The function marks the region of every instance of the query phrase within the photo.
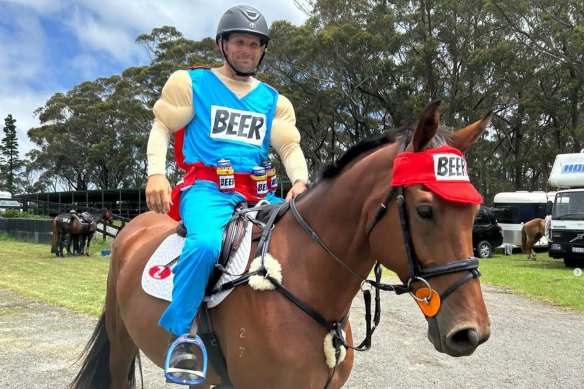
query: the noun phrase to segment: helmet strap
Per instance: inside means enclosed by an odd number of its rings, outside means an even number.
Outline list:
[[[222,34],[220,38],[221,44],[221,51],[224,58],[230,67],[234,70],[236,75],[240,77],[247,77],[254,76],[257,72],[260,65],[266,53],[268,42],[264,47],[264,49],[262,54],[255,69],[251,72],[242,72],[237,69],[231,62],[228,58],[225,52],[224,47],[224,42]]]

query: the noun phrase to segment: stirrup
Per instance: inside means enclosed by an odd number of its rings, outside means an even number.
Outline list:
[[[164,367],[165,377],[168,382],[185,385],[198,385],[204,383],[207,369],[207,352],[204,343],[198,335],[193,338],[189,337],[188,334],[181,335],[172,343],[167,352],[164,363]],[[194,345],[200,349],[202,356],[202,370],[200,371],[186,369],[173,367],[170,367],[170,361],[176,347],[182,343],[186,343]]]

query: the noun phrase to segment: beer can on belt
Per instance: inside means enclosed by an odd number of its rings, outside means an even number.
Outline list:
[[[220,159],[217,164],[216,172],[217,172],[219,183],[219,187],[220,191],[225,192],[234,192],[235,188],[234,170],[229,159]]]
[[[254,195],[261,198],[265,197],[268,192],[268,187],[266,171],[264,167],[259,166],[252,169],[251,178],[255,184],[252,190],[254,191]]]
[[[276,192],[278,184],[277,180],[276,171],[271,162],[267,161],[265,161],[260,165],[266,169],[267,182],[268,186],[268,190],[271,192]]]

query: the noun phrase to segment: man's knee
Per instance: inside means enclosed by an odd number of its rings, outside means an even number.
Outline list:
[[[221,246],[222,237],[206,236],[199,236],[195,239],[191,239],[187,236],[185,251],[191,254],[197,253],[205,257],[215,259],[219,254]]]

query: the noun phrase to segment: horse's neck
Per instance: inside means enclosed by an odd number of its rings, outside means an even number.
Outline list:
[[[287,246],[291,248],[288,256],[292,274],[302,274],[303,279],[296,285],[298,289],[304,289],[302,298],[311,306],[329,319],[336,320],[348,310],[354,297],[359,289],[361,281],[367,277],[373,265],[373,260],[369,258],[369,251],[364,224],[363,199],[354,193],[337,193],[339,198],[331,199],[334,195],[324,185],[317,187],[298,202],[297,207],[301,216],[314,231],[332,255],[328,253],[292,218],[288,219],[290,233],[286,233]]]
[[[369,273],[370,268],[363,263],[367,260],[368,248],[367,224],[370,217],[390,190],[390,167],[395,156],[396,144],[373,152],[356,162],[337,177],[327,182],[323,182],[317,185],[297,204],[302,215],[326,244],[338,254],[347,254],[347,264],[362,271],[365,276]]]

